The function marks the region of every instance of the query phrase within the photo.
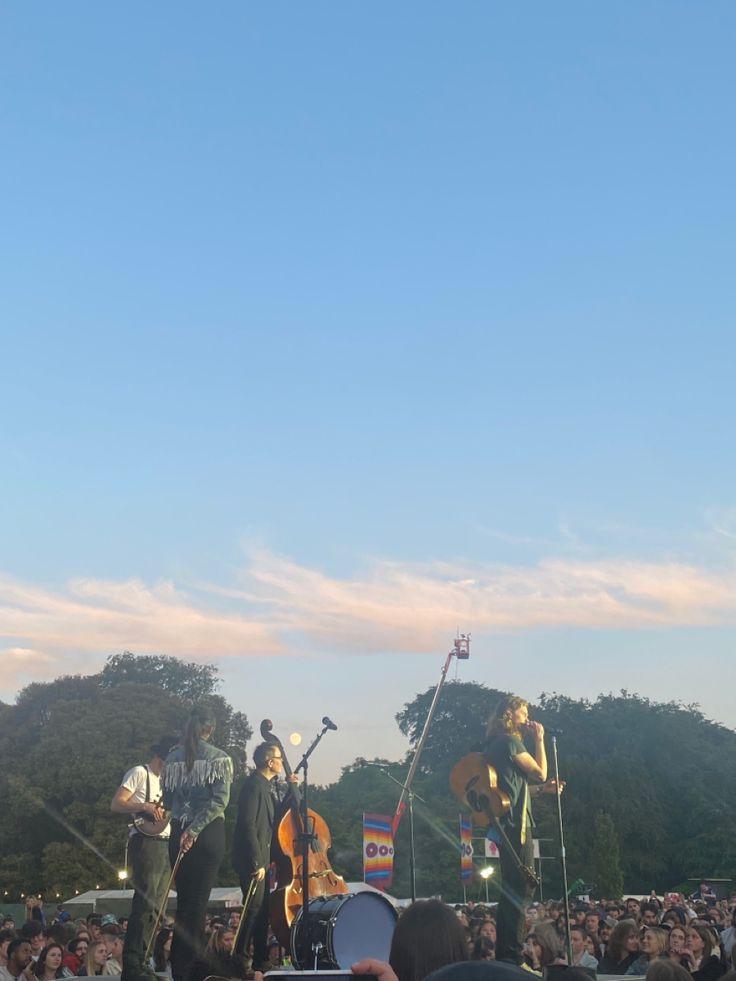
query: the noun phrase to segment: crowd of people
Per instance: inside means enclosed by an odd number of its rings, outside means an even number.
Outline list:
[[[532,903],[526,908],[523,971],[547,979],[563,968],[569,981],[576,981],[569,971],[581,970],[580,978],[610,975],[643,977],[651,981],[736,981],[736,898],[708,903],[671,896],[662,901],[653,895],[647,899],[575,904],[566,911],[563,902]],[[18,927],[6,917],[0,930],[0,981],[51,981],[67,977],[120,976],[127,919],[93,914],[74,922],[60,906],[51,924],[32,917]],[[410,905],[400,916],[393,935],[388,963],[370,961],[381,981],[422,981],[439,968],[472,962],[496,963],[496,906],[471,903],[454,907],[437,900],[422,900]],[[252,976],[252,947],[242,955],[233,950],[241,913],[236,909],[206,914],[206,947],[195,974],[200,978],[212,975],[241,981]],[[161,977],[172,977],[173,920],[166,918],[157,934],[147,968]],[[263,969],[290,969],[287,953],[272,935]]]
[[[129,857],[135,894],[127,924],[109,914],[72,923],[65,910],[48,926],[37,904],[29,902],[27,921],[17,930],[5,922],[0,933],[0,981],[46,981],[71,976],[120,975],[123,981],[151,981],[154,974],[180,981],[203,981],[209,975],[240,981],[284,964],[285,952],[269,934],[270,905],[266,879],[279,811],[299,811],[297,779],[289,772],[280,743],[274,738],[259,745],[253,753],[254,769],[244,783],[238,799],[233,858],[246,902],[242,913],[231,910],[227,920],[208,914],[208,903],[225,848],[224,814],[229,802],[233,771],[231,758],[212,743],[216,720],[207,707],[193,707],[180,737],[164,736],[151,749],[151,760],[126,772],[109,806],[130,820]],[[458,969],[500,974],[522,971],[548,979],[564,969],[567,981],[582,981],[601,975],[647,977],[648,981],[718,981],[733,970],[736,900],[718,901],[706,882],[688,899],[678,894],[591,904],[535,903],[531,852],[532,800],[536,793],[561,793],[564,785],[548,779],[543,725],[530,719],[527,701],[512,694],[500,700],[488,724],[483,772],[464,785],[476,787],[477,780],[494,772],[499,786],[489,784],[488,794],[501,792],[507,800],[497,827],[503,841],[501,852],[502,891],[496,908],[470,905],[454,909],[437,899],[416,902],[400,915],[393,933],[388,963],[369,959],[352,966],[353,973],[377,975],[379,981],[422,981],[438,970],[452,973],[434,981],[472,981]],[[175,920],[163,919],[171,882],[178,892]],[[280,799],[273,789],[284,772],[288,780],[288,793]],[[289,926],[271,921],[277,935],[286,940]]]
[[[4,916],[0,930],[0,981],[53,981],[64,978],[121,975],[124,943],[129,918],[118,919],[111,914],[89,914],[86,918],[73,920],[62,907],[57,907],[57,914],[50,923],[30,917],[18,927],[11,916]],[[204,954],[196,972],[201,979],[209,975],[242,979],[253,974],[248,957],[235,955],[233,947],[240,918],[239,909],[206,914]],[[171,952],[174,933],[174,920],[166,917],[156,936],[147,966],[152,974],[172,978]],[[289,966],[286,953],[272,936],[268,948],[269,961],[264,965],[266,970]]]
[[[671,895],[662,901],[653,895],[647,899],[582,903],[566,908],[562,902],[532,903],[525,909],[523,960],[515,968],[549,979],[562,969],[571,981],[573,969],[590,978],[608,975],[643,977],[651,981],[718,981],[736,980],[736,898],[705,903]],[[400,917],[395,931],[388,964],[381,967],[373,961],[373,971],[384,981],[422,981],[439,968],[472,961],[491,962],[496,960],[496,908],[472,904],[452,908],[434,899],[415,903]]]

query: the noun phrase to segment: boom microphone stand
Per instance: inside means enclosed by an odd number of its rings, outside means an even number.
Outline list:
[[[412,902],[416,901],[416,869],[415,846],[414,823],[414,812],[413,807],[415,798],[426,804],[425,800],[410,788],[406,792],[405,784],[393,776],[384,765],[379,764],[368,761],[364,761],[365,765],[377,766],[391,780],[405,792],[408,798],[409,824],[410,866],[410,876],[411,896]]]

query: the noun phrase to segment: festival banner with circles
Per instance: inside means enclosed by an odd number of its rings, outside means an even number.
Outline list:
[[[459,815],[460,829],[461,878],[464,883],[472,878],[473,870],[472,820],[471,816],[462,815]]]
[[[392,818],[386,815],[363,813],[363,843],[364,881],[380,890],[385,891],[392,886],[394,850],[392,831]]]

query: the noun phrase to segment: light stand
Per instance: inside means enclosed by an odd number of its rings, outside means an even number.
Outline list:
[[[478,872],[480,876],[484,881],[485,885],[485,889],[486,905],[489,905],[489,896],[488,881],[490,877],[494,874],[494,868],[491,866],[487,866]]]

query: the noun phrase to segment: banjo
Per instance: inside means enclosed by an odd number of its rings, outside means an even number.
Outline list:
[[[162,811],[162,817],[157,818],[143,811],[139,811],[134,814],[128,827],[134,828],[139,833],[147,837],[159,837],[169,827],[170,819],[168,812]],[[154,801],[150,801],[150,770],[146,764],[146,803],[152,802],[159,808],[161,808],[163,798],[161,797]]]
[[[158,837],[169,827],[170,821],[170,816],[168,812],[163,812],[163,816],[158,820],[152,816],[144,812],[137,812],[133,816],[129,826],[136,829],[136,831],[148,837]],[[154,802],[160,804],[161,800]]]

